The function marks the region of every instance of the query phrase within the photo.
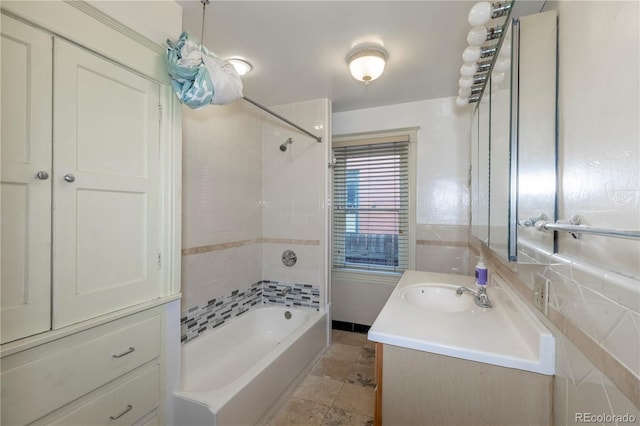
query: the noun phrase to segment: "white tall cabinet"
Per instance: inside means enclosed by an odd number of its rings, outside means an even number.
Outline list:
[[[0,378],[2,424],[155,424],[163,421],[175,356],[167,354],[168,348],[179,347],[178,329],[180,260],[180,107],[170,88],[162,49],[85,3],[56,1],[48,2],[3,2],[1,22],[1,173],[0,208],[2,216],[0,239],[2,374]]]
[[[0,152],[1,166],[1,250],[1,331],[0,336],[3,343],[49,330],[51,326],[51,186],[50,176],[52,172],[52,59],[53,37],[49,34],[2,15],[1,27],[1,82],[0,88],[1,110],[1,148]]]
[[[160,296],[158,256],[160,252],[160,217],[159,140],[160,88],[158,84],[65,41],[56,39],[54,43],[54,117],[53,230],[53,327],[58,328]]]

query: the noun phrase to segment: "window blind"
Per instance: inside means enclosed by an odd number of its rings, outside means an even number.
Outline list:
[[[335,160],[333,170],[333,223],[332,236],[334,269],[359,269],[373,271],[400,272],[408,267],[409,241],[409,147],[408,136],[391,138],[382,138],[365,141],[352,141],[334,144],[333,155]]]

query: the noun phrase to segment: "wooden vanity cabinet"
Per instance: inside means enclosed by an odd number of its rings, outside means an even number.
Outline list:
[[[374,378],[376,385],[375,390],[374,413],[374,426],[382,426],[382,393],[383,359],[383,343],[376,343],[375,348],[375,373]]]
[[[553,376],[466,360],[384,344],[376,343],[376,381],[374,425],[414,425],[418,426],[437,425],[459,425],[490,426],[519,424],[536,425],[552,425]]]

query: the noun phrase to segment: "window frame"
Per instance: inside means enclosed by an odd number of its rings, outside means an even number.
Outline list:
[[[407,270],[415,269],[416,233],[416,167],[417,133],[419,127],[412,127],[389,130],[336,135],[332,136],[331,157],[336,144],[343,146],[373,143],[386,143],[399,136],[409,136],[408,155],[408,202],[409,206],[408,229],[408,237]],[[372,280],[392,283],[396,283],[402,271],[367,270],[356,268],[334,268],[333,262],[334,258],[334,243],[333,239],[334,215],[333,211],[334,205],[334,176],[332,171],[330,181],[331,189],[330,230],[330,265],[332,276],[360,280]]]

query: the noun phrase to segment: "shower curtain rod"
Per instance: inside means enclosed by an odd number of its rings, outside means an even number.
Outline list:
[[[283,121],[293,127],[313,138],[319,143],[323,142],[322,141],[322,137],[317,136],[298,125],[280,115],[266,107],[251,99],[243,95],[244,100],[252,104],[262,110]],[[203,6],[202,13],[201,36],[200,40],[202,45],[204,41],[205,19],[206,7],[210,2],[210,0],[200,0]]]
[[[317,136],[296,124],[275,112],[253,100],[243,95],[243,99],[248,102],[286,123],[302,132],[315,139],[318,143],[322,143],[322,137]]]

